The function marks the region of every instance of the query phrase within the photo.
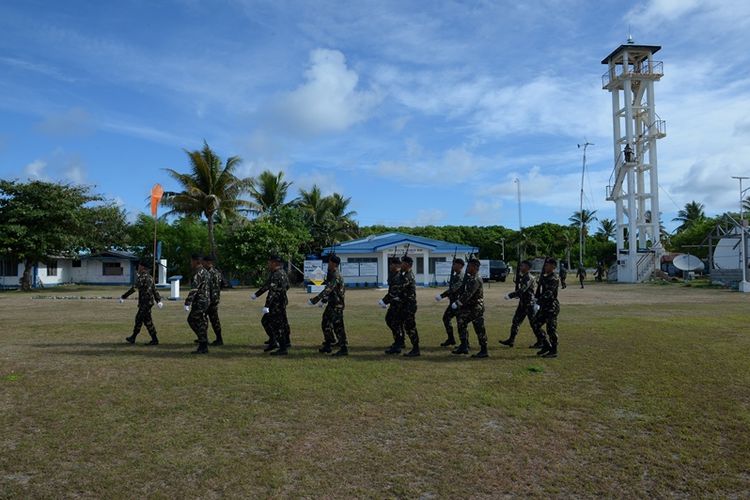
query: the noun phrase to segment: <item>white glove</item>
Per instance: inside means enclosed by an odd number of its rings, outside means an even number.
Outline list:
[[[121,298],[119,300],[119,304],[123,304],[125,301],[125,299]]]
[[[267,307],[263,307],[262,311],[263,315],[270,313],[270,309]]]
[[[250,296],[250,300],[255,301],[257,298],[256,294],[254,293]]]
[[[539,312],[540,308],[541,307],[537,304],[534,304],[533,309],[534,314],[537,314]]]
[[[308,299],[307,304],[312,307],[312,306],[316,306],[315,305],[312,301],[312,299]]]
[[[319,308],[323,308],[324,307],[324,303],[322,301],[317,304]]]
[[[162,309],[164,305],[161,301],[157,303],[157,305],[158,309]]]
[[[189,305],[185,305],[184,308],[186,312],[190,312],[191,306]]]
[[[380,299],[378,303],[379,306],[384,309],[388,307],[386,303],[381,299]]]
[[[441,294],[439,294],[435,296],[435,300],[436,302],[440,302],[443,298]]]
[[[510,300],[511,298],[510,294],[506,294],[504,297],[505,300]]]
[[[458,309],[458,307],[459,307],[457,302],[455,302],[451,304],[451,308],[454,310]]]

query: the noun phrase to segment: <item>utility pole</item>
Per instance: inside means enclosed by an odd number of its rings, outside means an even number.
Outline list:
[[[584,246],[583,227],[584,229],[583,212],[584,184],[586,163],[586,151],[588,146],[592,146],[595,144],[589,143],[586,139],[584,144],[577,144],[578,148],[583,148],[583,160],[581,180],[580,197],[579,220],[579,266],[583,266]]]
[[[747,280],[747,267],[745,227],[743,197],[745,192],[750,188],[743,190],[743,180],[750,179],[750,177],[740,176],[732,176],[733,179],[737,179],[739,183],[740,221],[740,233],[741,237],[740,250],[740,264],[742,275],[742,280],[739,285],[739,291],[747,293],[750,292],[750,284]]]

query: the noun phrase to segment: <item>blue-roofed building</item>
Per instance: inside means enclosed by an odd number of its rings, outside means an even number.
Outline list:
[[[470,253],[477,253],[480,249],[470,246],[395,232],[391,232],[336,244],[335,252],[341,259],[341,271],[347,285],[352,286],[387,286],[388,258],[394,256],[403,256],[408,246],[408,253],[414,260],[413,270],[418,284],[429,286],[433,284],[442,284],[449,279],[452,260],[455,253],[463,259]],[[334,249],[330,247],[323,250],[323,255],[329,255]]]

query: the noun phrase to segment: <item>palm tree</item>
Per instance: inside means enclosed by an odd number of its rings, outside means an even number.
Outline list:
[[[223,220],[250,208],[250,202],[241,198],[242,194],[248,189],[250,183],[248,179],[239,179],[234,172],[242,161],[237,155],[227,159],[223,166],[220,158],[205,141],[202,150],[189,151],[185,150],[190,162],[190,173],[180,173],[173,169],[165,169],[168,174],[182,186],[182,192],[165,192],[161,204],[171,209],[166,215],[182,214],[191,216],[206,217],[211,255],[216,256],[216,247],[214,231],[214,225],[217,220]]]
[[[277,175],[267,170],[261,173],[257,178],[253,179],[249,188],[250,195],[254,200],[252,204],[251,211],[256,214],[268,214],[285,205],[288,191],[293,182],[284,181],[284,173],[280,171]]]
[[[598,220],[595,215],[597,211],[596,210],[592,211],[586,209],[582,209],[584,210],[574,212],[574,214],[568,219],[574,227],[582,227],[584,237],[588,236],[588,226],[592,221]]]
[[[678,233],[691,227],[696,223],[705,220],[704,205],[695,201],[691,201],[685,205],[685,208],[678,211],[677,217],[672,220],[675,222],[679,222],[682,224],[674,231]]]
[[[359,230],[355,220],[356,212],[347,210],[351,200],[337,193],[324,197],[319,186],[313,185],[310,190],[299,189],[299,198],[295,202],[297,207],[301,209],[308,224],[313,237],[314,245],[313,251],[318,251],[336,241],[348,240],[358,235]]]
[[[616,224],[614,220],[606,218],[599,220],[600,224],[596,234],[601,237],[605,240],[608,240],[614,237],[616,233]]]
[[[743,200],[743,211],[748,212],[750,212],[750,196],[749,196]]]
[[[665,227],[662,221],[661,216],[661,211],[659,217],[660,239],[663,243],[664,242],[668,241],[670,236]],[[646,210],[644,214],[644,218],[646,223],[652,223],[652,214],[651,210]]]
[[[334,192],[331,196],[327,197],[329,208],[329,213],[331,221],[335,228],[334,233],[334,238],[338,240],[350,239],[357,236],[359,233],[358,225],[354,219],[357,215],[357,211],[349,211],[348,208],[352,198],[346,198],[342,195]]]

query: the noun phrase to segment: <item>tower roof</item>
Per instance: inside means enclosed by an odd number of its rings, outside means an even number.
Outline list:
[[[651,45],[627,44],[623,44],[617,48],[605,58],[600,62],[603,64],[608,64],[610,60],[618,56],[622,52],[626,50],[630,52],[647,52],[654,53],[658,52],[661,48],[661,46]]]

